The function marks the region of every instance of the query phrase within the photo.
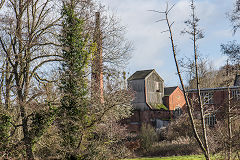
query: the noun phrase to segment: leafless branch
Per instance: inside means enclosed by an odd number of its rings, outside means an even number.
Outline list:
[[[158,23],[156,22],[166,21],[166,19],[161,19],[154,22]]]
[[[2,8],[5,2],[5,0],[1,0],[0,5],[0,10]]]
[[[10,123],[14,128],[13,132],[12,130],[9,136],[6,138],[9,138],[13,136],[17,128],[22,126],[22,124],[17,125],[13,124],[10,120]]]
[[[176,4],[173,4],[170,8],[170,9],[166,11],[166,14],[168,14],[173,8]]]
[[[203,143],[196,129],[196,124],[193,117],[192,108],[193,108],[190,102],[189,103],[189,98],[186,92],[185,87],[183,83],[182,76],[180,72],[180,70],[176,56],[176,51],[175,46],[172,29],[172,26],[174,22],[172,23],[169,22],[168,15],[172,9],[173,9],[174,5],[171,6],[169,10],[168,6],[169,7],[167,2],[166,6],[166,10],[165,12],[161,12],[157,11],[157,13],[165,14],[165,17],[168,28],[169,33],[172,47],[172,51],[174,59],[176,66],[177,71],[179,78],[184,94],[185,99],[187,106],[188,116],[189,114],[191,124],[195,138],[197,141],[202,151],[207,159],[210,159],[208,149],[207,151],[208,147],[204,145],[206,144],[204,143]]]
[[[50,80],[43,78],[42,78],[36,73],[35,72],[34,77],[37,81],[41,83],[42,82],[49,82],[47,83],[57,82],[57,80]]]
[[[63,61],[62,59],[51,59],[43,61],[36,66],[35,66],[31,72],[30,79],[32,78],[36,71],[38,69],[43,65],[46,63],[52,62]]]
[[[163,14],[165,14],[165,12],[163,12],[155,10],[147,10],[149,11],[158,13]]]
[[[37,60],[42,58],[53,57],[58,57],[62,58],[62,56],[61,55],[53,54],[51,55],[42,55],[34,57],[29,61],[32,61]]]

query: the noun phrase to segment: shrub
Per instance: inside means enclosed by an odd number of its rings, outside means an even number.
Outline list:
[[[208,135],[209,143],[210,141],[209,145],[212,153],[223,153],[225,157],[225,155],[227,155],[229,143],[228,131],[226,121],[218,121],[214,128],[209,129]],[[237,155],[240,149],[240,120],[238,119],[234,121],[232,121],[232,156]]]
[[[154,143],[155,142],[158,140],[158,137],[156,132],[154,128],[149,124],[143,123],[141,129],[140,134],[139,136],[141,149],[144,151],[148,151]]]
[[[190,122],[189,118],[187,114],[184,114],[180,116],[170,123],[165,132],[166,132],[168,142],[169,141],[170,141],[178,139],[180,137],[189,137],[190,139],[194,139],[193,133]]]
[[[148,152],[145,152],[144,156],[169,156],[186,155],[199,154],[200,152],[197,145],[194,143],[179,143],[166,141],[162,141],[162,142],[155,143]]]
[[[188,119],[188,114],[184,114],[179,117],[171,122],[168,126],[167,128],[161,129],[158,131],[158,135],[160,142],[156,142],[150,146],[148,144],[148,148],[147,152],[143,152],[144,156],[167,156],[186,155],[197,154],[201,153],[198,146],[195,141],[189,120]],[[148,134],[151,134],[149,129],[143,128],[145,127],[144,125],[142,129],[146,129]]]

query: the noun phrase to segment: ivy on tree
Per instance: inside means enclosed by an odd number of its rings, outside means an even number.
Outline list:
[[[94,44],[90,42],[88,35],[84,33],[84,23],[83,19],[78,18],[75,11],[77,1],[71,0],[63,4],[63,8],[62,12],[63,20],[62,24],[63,26],[61,41],[63,46],[62,55],[64,60],[62,64],[61,73],[61,83],[60,87],[63,93],[63,96],[61,100],[61,104],[59,112],[60,121],[59,126],[61,133],[63,141],[63,145],[66,149],[67,156],[71,156],[75,155],[81,147],[81,143],[84,137],[83,136],[84,126],[86,126],[90,119],[87,115],[88,98],[87,97],[88,91],[87,87],[86,70],[91,56],[95,49]]]

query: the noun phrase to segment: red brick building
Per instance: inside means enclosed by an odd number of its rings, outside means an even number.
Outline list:
[[[181,89],[177,86],[173,87],[165,87],[164,90],[163,104],[168,107],[169,110],[173,111],[181,109],[186,105],[185,98],[183,93]]]
[[[184,97],[182,92],[179,87],[170,87],[164,88],[164,83],[163,79],[159,76],[155,70],[143,70],[136,72],[128,78],[128,86],[135,91],[135,99],[132,101],[134,109],[133,116],[128,119],[124,120],[128,125],[129,130],[133,132],[137,132],[140,130],[142,123],[147,123],[152,125],[156,128],[161,128],[167,126],[170,120],[175,117],[175,114],[179,115],[185,103]]]
[[[205,114],[205,118],[206,122],[208,125],[213,127],[217,122],[217,121],[221,121],[226,115],[227,110],[226,112],[229,96],[229,91],[230,93],[230,97],[231,103],[236,105],[236,104],[240,105],[238,103],[240,99],[240,86],[234,86],[230,87],[226,87],[212,88],[207,88],[201,89],[200,93],[201,95],[203,105]],[[196,104],[195,106],[198,106],[197,96],[198,94],[196,93],[198,93],[196,89],[193,89],[188,91],[191,103],[195,103]],[[194,109],[198,111],[197,107]]]
[[[133,132],[137,132],[140,130],[142,123],[147,123],[152,125],[156,128],[161,128],[167,126],[170,120],[180,115],[184,109],[186,105],[184,95],[182,91],[178,86],[172,87],[164,87],[164,83],[163,79],[159,76],[155,70],[145,70],[141,71],[138,71],[128,78],[128,83],[129,87],[133,89],[136,94],[135,98],[132,103],[133,103],[134,109],[133,116],[128,119],[123,120],[128,126],[129,130]],[[230,92],[231,101],[236,104],[240,99],[240,76],[235,76],[234,86],[230,87],[210,88],[201,89],[201,95],[204,106],[205,118],[206,123],[210,126],[214,126],[218,121],[223,119],[226,114],[226,103]],[[198,115],[198,108],[197,93],[198,93],[196,89],[188,90],[188,94],[190,98],[190,102],[194,103],[194,114]]]

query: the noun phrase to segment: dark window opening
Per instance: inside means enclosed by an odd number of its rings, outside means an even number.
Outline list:
[[[210,127],[214,127],[216,123],[216,121],[215,114],[208,114],[210,115],[206,115],[205,118],[205,123]]]

